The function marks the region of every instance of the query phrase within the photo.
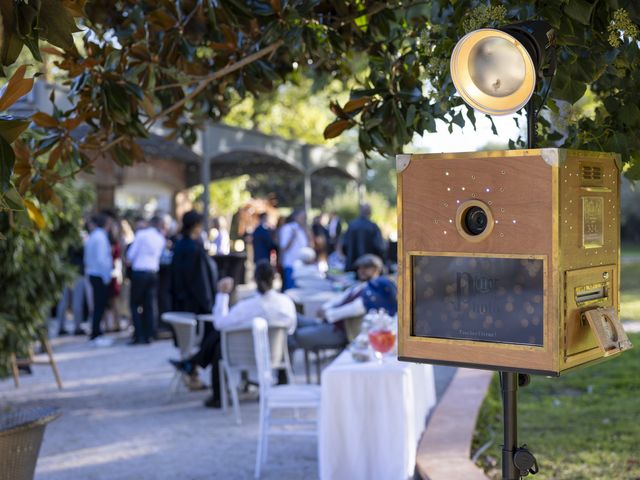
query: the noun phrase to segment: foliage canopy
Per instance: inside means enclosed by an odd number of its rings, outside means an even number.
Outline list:
[[[471,0],[393,0],[104,0],[20,0],[1,2],[0,62],[9,68],[26,47],[37,61],[49,54],[69,93],[73,108],[34,115],[31,119],[0,118],[0,195],[21,199],[57,200],[52,186],[82,169],[89,169],[95,158],[106,154],[125,166],[144,157],[135,139],[147,136],[154,124],[190,145],[195,141],[198,128],[205,120],[222,121],[238,98],[264,96],[302,69],[312,70],[317,83],[351,82],[350,99],[329,105],[335,119],[325,128],[324,138],[333,138],[354,127],[363,153],[398,154],[416,133],[434,132],[437,118],[445,121],[450,128],[476,122],[474,113],[456,96],[449,72],[449,57],[455,43],[467,30],[537,18],[545,19],[557,29],[559,66],[546,107],[559,114],[589,92],[597,106],[589,112],[575,114],[565,131],[542,116],[538,127],[542,144],[620,152],[628,166],[627,175],[640,178],[640,109],[638,29],[640,6],[632,0],[485,1]],[[30,89],[34,80],[24,78],[24,69],[17,69],[0,100],[0,110],[5,110]],[[28,142],[16,139],[32,120],[35,133]],[[81,136],[76,129],[83,123],[91,127]]]

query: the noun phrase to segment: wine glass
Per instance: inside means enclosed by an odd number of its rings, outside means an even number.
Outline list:
[[[394,347],[395,341],[395,334],[389,329],[385,327],[379,327],[372,330],[368,333],[369,342],[375,353],[378,363],[383,363],[383,355],[389,352]]]

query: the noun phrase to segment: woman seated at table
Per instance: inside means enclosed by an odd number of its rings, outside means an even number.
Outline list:
[[[202,369],[212,364],[211,378],[213,394],[205,403],[206,407],[221,408],[221,401],[218,362],[221,358],[220,337],[218,332],[233,327],[251,327],[254,318],[259,317],[265,318],[270,325],[288,327],[290,335],[296,328],[296,310],[295,305],[289,297],[273,289],[275,270],[266,259],[256,264],[254,276],[258,292],[253,296],[239,302],[229,309],[229,298],[234,286],[231,278],[222,279],[218,284],[218,289],[213,314],[215,331],[208,335],[205,339],[200,350],[190,358],[183,361],[169,360],[175,368],[190,376],[199,365]]]
[[[392,316],[397,312],[397,289],[395,284],[390,280],[382,276],[383,266],[382,260],[378,256],[371,254],[367,254],[360,257],[354,264],[357,269],[358,283],[345,291],[341,296],[324,304],[318,314],[322,322],[302,317],[298,317],[298,327],[295,332],[290,338],[289,346],[290,350],[297,348],[311,349],[318,348],[342,348],[348,341],[344,320],[355,317],[362,317],[369,309],[384,309]]]

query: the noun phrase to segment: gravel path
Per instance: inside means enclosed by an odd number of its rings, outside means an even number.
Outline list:
[[[170,341],[159,341],[150,346],[127,347],[125,337],[118,338],[113,346],[106,348],[90,347],[86,340],[77,337],[54,339],[54,350],[65,388],[58,392],[49,366],[33,366],[34,374],[21,377],[22,385],[16,390],[11,379],[0,382],[0,405],[54,405],[62,410],[62,416],[47,427],[36,473],[36,480],[185,479],[253,479],[258,420],[258,403],[249,399],[241,403],[243,426],[236,425],[232,415],[206,408],[201,404],[209,392],[183,392],[172,396],[169,387],[173,372],[166,359],[177,356]],[[315,439],[308,437],[272,437],[264,479],[311,479],[317,477],[317,445]]]
[[[47,427],[36,471],[36,480],[198,480],[203,479],[240,480],[253,478],[258,428],[258,405],[255,395],[241,400],[242,426],[237,425],[232,414],[203,407],[209,391],[170,393],[173,369],[166,359],[178,357],[171,341],[159,341],[147,346],[127,346],[128,335],[111,335],[115,344],[102,348],[91,346],[84,337],[53,338],[52,343],[65,390],[57,390],[51,370],[48,366],[33,366],[33,375],[21,375],[21,388],[16,389],[11,378],[0,382],[0,406],[54,405],[62,410],[62,416]],[[305,480],[317,478],[317,441],[311,437],[275,436],[270,439],[268,461],[262,479]],[[434,366],[437,394],[439,399],[452,378],[455,368]],[[294,360],[299,384],[304,382],[301,351]],[[210,380],[208,370],[200,375],[207,384]]]

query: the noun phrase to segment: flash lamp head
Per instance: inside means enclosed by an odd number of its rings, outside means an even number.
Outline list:
[[[554,40],[553,29],[544,21],[531,21],[511,25],[498,29],[481,29],[468,33],[455,46],[451,59],[451,76],[457,91],[468,105],[484,113],[492,115],[504,115],[513,113],[524,107],[534,93],[538,77],[543,76],[543,69],[552,58],[545,53],[553,44]]]

